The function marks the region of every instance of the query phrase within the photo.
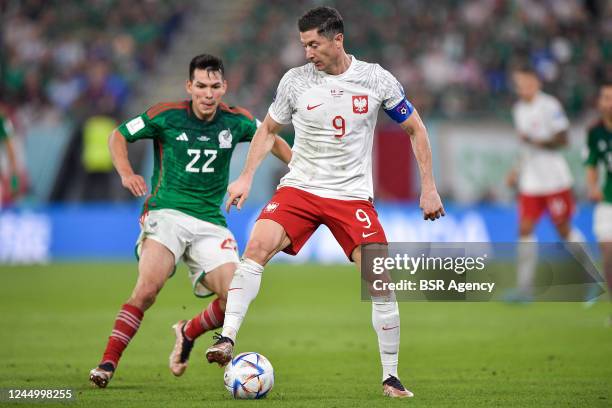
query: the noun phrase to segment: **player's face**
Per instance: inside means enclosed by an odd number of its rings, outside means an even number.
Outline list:
[[[598,102],[598,106],[600,111],[603,116],[611,120],[612,120],[612,86],[604,86],[600,91]]]
[[[188,80],[186,86],[187,92],[191,95],[194,113],[201,119],[207,119],[214,115],[219,104],[226,91],[227,86],[225,81],[219,71],[212,71],[196,69],[193,76],[193,80]]]
[[[305,50],[306,58],[311,62],[312,62],[317,70],[327,72],[330,68],[341,56],[343,34],[336,34],[332,40],[319,34],[316,29],[315,29],[303,32],[300,32],[300,40]]]
[[[533,74],[520,72],[515,72],[513,75],[513,81],[517,95],[523,100],[529,101],[537,94],[540,89],[540,83],[537,77],[536,78]]]

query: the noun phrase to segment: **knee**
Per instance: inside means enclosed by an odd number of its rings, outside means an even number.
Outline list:
[[[128,303],[133,305],[139,308],[144,311],[151,307],[154,303],[159,290],[160,289],[153,285],[138,285],[135,289],[132,295],[128,301]]]
[[[569,224],[563,223],[562,224],[558,224],[556,227],[558,234],[565,240],[572,240],[571,233],[571,227]]]
[[[267,262],[275,252],[275,248],[272,248],[270,244],[258,238],[251,238],[248,243],[243,256],[256,262],[261,265],[265,265]]]
[[[524,222],[519,225],[519,233],[520,237],[525,237],[531,235],[533,232],[533,224]]]
[[[602,244],[601,245],[601,251],[603,259],[608,262],[612,262],[612,242],[606,242]],[[610,263],[609,267],[612,266]]]

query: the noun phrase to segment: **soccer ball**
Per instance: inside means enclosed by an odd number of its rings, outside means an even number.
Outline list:
[[[274,374],[272,365],[267,358],[255,352],[246,352],[235,356],[231,362],[226,366],[224,374],[224,383],[226,388],[235,399],[257,399],[264,398],[272,388],[274,384]]]

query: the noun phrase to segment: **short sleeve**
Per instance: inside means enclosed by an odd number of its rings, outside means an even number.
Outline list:
[[[548,108],[548,111],[551,129],[555,133],[566,131],[569,127],[569,121],[567,117],[563,108],[558,100],[551,98]]]
[[[401,101],[405,99],[405,93],[403,87],[395,77],[388,71],[380,67],[379,77],[380,85],[379,90],[380,88],[383,109],[390,110],[397,106]]]
[[[585,166],[589,166],[596,167],[599,159],[597,141],[596,134],[592,130],[588,132],[587,139],[586,151],[584,163]]]
[[[144,113],[119,125],[118,130],[125,138],[129,142],[131,143],[141,139],[152,139],[156,137],[158,133],[158,128],[153,120],[149,119],[148,114]]]
[[[250,119],[245,119],[243,126],[243,132],[242,136],[238,142],[251,142],[254,135],[257,129],[261,123],[258,119],[254,118]]]
[[[294,105],[292,94],[292,79],[294,71],[290,70],[284,75],[279,84],[273,101],[268,111],[268,112],[273,120],[280,124],[288,124],[291,122]]]

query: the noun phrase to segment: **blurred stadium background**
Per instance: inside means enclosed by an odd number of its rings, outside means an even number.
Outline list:
[[[288,68],[304,63],[295,23],[300,14],[318,1],[236,0],[223,2],[201,1],[80,1],[4,0],[0,2],[2,17],[0,68],[0,103],[15,125],[22,171],[21,195],[11,203],[5,193],[0,214],[0,263],[27,263],[66,259],[129,259],[137,232],[138,204],[121,187],[105,147],[106,136],[115,125],[159,101],[183,99],[189,59],[202,51],[222,56],[227,67],[228,103],[242,105],[263,119],[279,79]],[[571,144],[566,153],[574,173],[576,194],[581,203],[575,219],[587,240],[592,240],[591,207],[585,200],[581,153],[587,125],[593,116],[597,82],[612,75],[612,4],[604,0],[506,0],[440,1],[433,7],[426,1],[391,1],[378,2],[343,0],[329,2],[340,9],[347,23],[346,49],[361,59],[378,62],[397,76],[428,125],[432,143],[435,173],[450,216],[437,224],[416,223],[417,173],[408,139],[382,114],[375,143],[376,196],[390,239],[398,241],[512,241],[516,238],[514,196],[503,180],[515,157],[517,139],[510,123],[510,109],[514,98],[509,80],[509,67],[518,59],[530,61],[543,77],[545,90],[559,97],[571,118]],[[229,217],[241,247],[258,209],[269,198],[284,168],[272,158],[259,171],[248,209]],[[325,231],[296,260],[343,261],[342,254]],[[153,161],[147,143],[136,143],[129,152],[135,168],[148,178]],[[237,150],[232,167],[236,176],[249,147]],[[540,240],[556,240],[549,224],[544,223],[539,230]],[[289,127],[283,135],[291,141],[293,132]],[[2,179],[6,191],[9,181]]]

